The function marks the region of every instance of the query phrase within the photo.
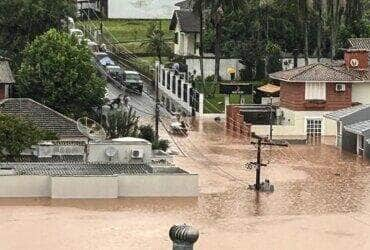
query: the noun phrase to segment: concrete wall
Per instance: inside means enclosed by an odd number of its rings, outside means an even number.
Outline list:
[[[90,177],[85,176],[81,177],[51,177],[51,197],[54,198],[118,198],[118,187],[117,183],[118,179],[116,176],[92,176]]]
[[[127,175],[119,177],[119,196],[126,197],[194,197],[198,196],[198,175],[178,174],[174,174],[170,175],[166,174],[159,174],[155,175],[137,175],[133,176]]]
[[[236,79],[240,79],[240,75],[239,72],[240,70],[245,68],[245,66],[239,62],[239,59],[221,59],[220,62],[220,77],[224,80],[230,80],[230,76],[227,72],[227,69],[232,67],[236,69]],[[204,73],[205,77],[212,76],[215,74],[215,59],[213,58],[205,58],[203,59],[204,67]],[[188,66],[188,70],[191,74],[195,69],[197,77],[201,75],[200,70],[200,61],[201,60],[193,58],[195,59],[186,59],[186,63]]]
[[[293,111],[286,109],[282,108],[284,119],[281,125],[273,126],[273,135],[280,138],[289,139],[306,139],[307,129],[307,119],[315,119],[319,118],[322,119],[322,136],[335,136],[337,131],[337,125],[335,121],[323,117],[324,113],[325,114],[329,112],[315,111]],[[253,132],[260,135],[269,135],[269,125],[252,125],[251,130]]]
[[[352,84],[352,101],[364,104],[370,104],[370,94],[369,96],[370,91],[370,87],[369,83],[356,83]]]
[[[50,177],[46,176],[0,176],[0,197],[48,197],[51,195],[50,184]]]
[[[151,163],[152,151],[150,143],[146,144],[135,144],[131,145],[128,143],[124,144],[116,143],[107,144],[103,143],[90,143],[88,146],[88,157],[87,155],[88,162],[105,162],[128,163]],[[132,159],[131,154],[132,150],[143,150],[144,154],[142,159]],[[106,154],[106,150],[109,146],[117,150],[117,154],[113,157],[109,158]]]
[[[108,0],[108,18],[133,19],[170,19],[172,15],[175,8],[175,4],[180,0]]]
[[[146,175],[101,176],[61,177],[37,176],[0,176],[0,197],[40,197],[63,198],[106,198],[129,197],[198,197],[198,175],[182,174],[149,174]]]
[[[164,65],[161,65],[157,62],[156,64],[157,74],[159,74],[159,79],[158,77],[159,85],[158,83],[160,94],[165,100],[164,103],[166,107],[167,101],[169,102],[171,111],[173,109],[177,111],[185,111],[190,114],[193,108],[190,105],[190,90],[192,87],[191,83],[189,83],[185,78],[185,74],[181,80],[181,75],[175,75],[175,71],[164,67]],[[199,100],[199,111],[197,115],[202,116],[203,114],[204,99],[204,95],[200,93]],[[168,72],[170,75],[170,81],[169,84],[167,78]],[[181,82],[180,87],[178,84],[179,80]],[[172,84],[174,79],[176,84]],[[187,90],[185,95],[184,89]],[[163,79],[163,71],[165,76]]]

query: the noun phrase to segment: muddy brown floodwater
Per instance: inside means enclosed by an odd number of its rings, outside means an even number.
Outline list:
[[[40,199],[0,199],[0,249],[172,249],[167,230],[174,224],[183,223],[191,224],[200,230],[200,237],[194,249],[370,249],[370,168],[369,163],[351,154],[342,152],[330,145],[292,145],[286,148],[263,148],[263,161],[269,165],[262,169],[262,178],[268,178],[275,186],[275,192],[271,194],[258,194],[247,189],[247,185],[254,182],[255,172],[243,167],[246,163],[255,159],[256,149],[244,139],[236,139],[225,131],[222,124],[211,121],[194,122],[193,130],[188,138],[176,137],[172,138],[184,153],[176,157],[176,163],[187,171],[199,174],[200,188],[199,198],[193,199],[167,198],[145,198],[106,200],[62,200]]]

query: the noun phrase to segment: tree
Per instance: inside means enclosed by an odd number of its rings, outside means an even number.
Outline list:
[[[122,137],[136,137],[138,134],[138,122],[139,118],[136,116],[136,112],[131,108],[127,109],[129,110],[123,109],[119,109],[110,111],[105,117],[102,124],[107,133],[107,137],[111,139]]]
[[[33,40],[37,36],[42,34],[52,28],[61,28],[61,19],[70,16],[74,17],[76,7],[73,1],[67,0],[49,1],[51,0],[0,0],[0,49],[4,50],[4,56],[11,58],[17,67],[18,67],[21,60],[21,53],[27,44]]]
[[[5,157],[13,159],[17,158],[21,153],[24,150],[36,144],[42,140],[55,140],[59,138],[54,133],[40,129],[32,123],[26,120],[13,116],[4,114],[0,114],[0,159],[4,159]]]
[[[166,42],[164,33],[157,25],[153,23],[148,29],[147,34],[147,39],[149,40],[141,45],[146,46],[147,51],[156,55],[160,63],[162,63],[162,58],[164,55],[168,55],[170,51],[170,48]]]
[[[242,9],[245,3],[245,0],[195,0],[195,6],[202,6],[197,10],[202,10],[203,3],[206,8],[210,9],[210,14],[215,32],[215,41],[214,45],[215,61],[215,83],[217,86],[219,79],[219,75],[220,61],[222,52],[221,49],[222,31],[222,27],[224,15],[224,10],[230,11],[234,11]]]
[[[156,138],[155,132],[152,126],[150,125],[143,125],[139,127],[140,133],[139,132],[139,137],[148,141],[152,143],[152,149],[157,149],[165,151],[169,148],[169,141],[167,140]]]
[[[97,76],[97,71],[91,60],[91,53],[85,44],[79,45],[75,38],[71,37],[65,33],[59,33],[54,28],[37,38],[24,50],[24,57],[17,78],[16,91],[19,96],[31,98],[75,119],[93,113],[92,107],[98,107],[102,104],[105,91],[105,84],[103,80]]]

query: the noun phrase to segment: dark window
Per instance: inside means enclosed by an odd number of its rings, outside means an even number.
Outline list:
[[[178,44],[178,40],[179,34],[177,31],[174,35],[174,43],[177,44]]]

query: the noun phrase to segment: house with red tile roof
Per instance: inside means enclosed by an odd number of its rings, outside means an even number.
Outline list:
[[[336,61],[330,64],[317,63],[289,70],[276,72],[269,75],[272,80],[280,85],[280,101],[277,113],[279,124],[275,126],[273,134],[278,137],[297,139],[320,138],[323,136],[335,136],[337,133],[337,124],[331,120],[324,117],[324,115],[334,111],[362,104],[370,104],[370,82],[369,51],[365,45],[366,40],[356,45],[344,51],[344,60],[340,61]],[[263,128],[252,125],[252,131],[261,134],[268,134]],[[355,41],[351,42],[355,45]]]

